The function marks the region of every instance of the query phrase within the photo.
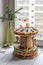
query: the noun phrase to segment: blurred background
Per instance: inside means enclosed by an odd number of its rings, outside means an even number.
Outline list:
[[[0,0],[0,16],[3,16],[3,12],[4,14],[5,9],[7,6],[13,10],[14,11],[20,8],[21,7],[23,7],[23,10],[19,11],[16,15],[15,19],[12,24],[13,29],[17,27],[19,27],[20,24],[24,24],[21,22],[25,19],[26,19],[28,23],[29,21],[31,25],[32,26],[36,27],[39,31],[39,32],[36,37],[36,39],[38,43],[38,45],[39,45],[43,46],[43,0],[33,0],[35,1],[31,0]],[[0,19],[0,45],[3,45],[1,44],[6,43],[6,36],[7,26],[7,22],[2,23]]]

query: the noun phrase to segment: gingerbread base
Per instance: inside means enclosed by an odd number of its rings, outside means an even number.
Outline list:
[[[28,58],[31,59],[34,58],[35,56],[37,56],[37,51],[39,50],[37,48],[35,49],[35,46],[34,49],[32,49],[31,51],[27,52],[24,51],[24,52],[21,52],[17,50],[14,50],[13,55],[14,55],[20,58]],[[35,50],[34,49],[35,49]]]

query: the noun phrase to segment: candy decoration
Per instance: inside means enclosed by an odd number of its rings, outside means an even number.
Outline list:
[[[21,28],[24,26],[20,25],[20,29]]]
[[[29,23],[26,23],[26,28],[27,28],[31,25]]]
[[[24,19],[23,22],[26,22],[28,20]]]

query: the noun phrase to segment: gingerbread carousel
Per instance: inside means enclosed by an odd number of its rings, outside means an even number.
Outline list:
[[[27,22],[25,27],[20,26],[20,28],[16,29],[15,28],[13,32],[15,32],[13,33],[20,36],[16,38],[18,38],[17,41],[19,40],[19,46],[15,47],[14,46],[14,50],[13,55],[18,56],[25,58],[34,58],[37,54],[37,50],[39,49],[37,49],[35,36],[38,32],[38,30],[33,27],[31,27],[29,23],[28,24]]]

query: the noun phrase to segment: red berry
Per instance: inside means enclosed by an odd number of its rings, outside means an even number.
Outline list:
[[[26,20],[25,18],[23,22],[26,22]]]

